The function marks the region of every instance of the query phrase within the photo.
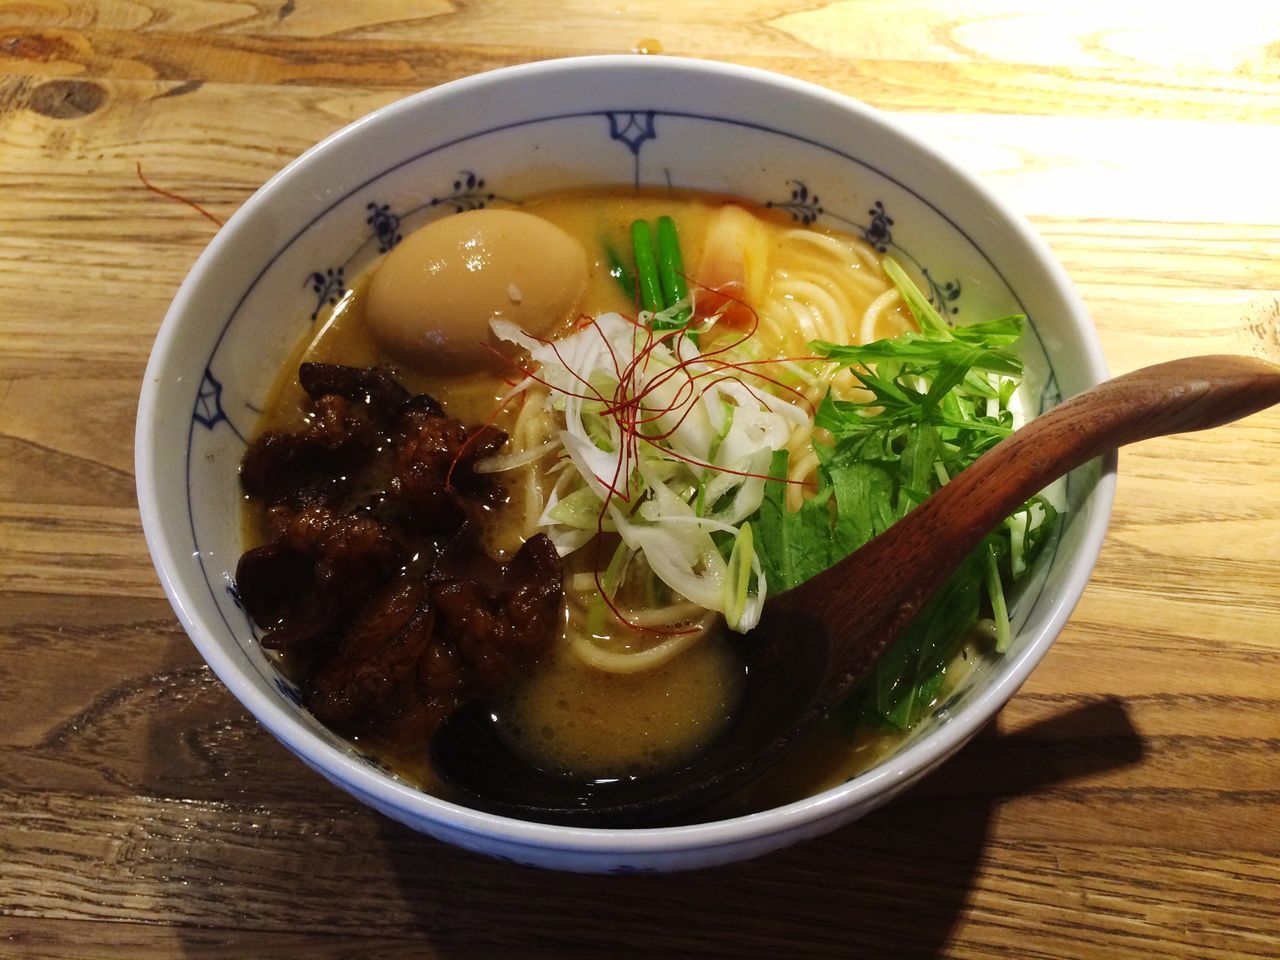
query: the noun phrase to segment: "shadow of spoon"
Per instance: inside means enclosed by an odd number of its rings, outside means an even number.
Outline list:
[[[796,737],[827,715],[994,527],[1047,484],[1100,454],[1140,440],[1219,426],[1280,402],[1280,367],[1251,357],[1209,356],[1178,360],[1141,369],[1095,386],[1037,417],[998,444],[889,529],[823,573],[790,590],[768,597],[760,624],[742,642],[748,675],[742,697],[727,727],[709,747],[672,770],[647,776],[585,779],[539,769],[507,749],[487,708],[478,700],[455,712],[437,731],[430,746],[431,763],[439,776],[466,805],[524,820],[591,826],[625,827],[681,822],[699,807],[728,794],[764,771]]]

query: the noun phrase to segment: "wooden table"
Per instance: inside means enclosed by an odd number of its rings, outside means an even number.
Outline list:
[[[474,0],[240,0],[12,0],[0,6],[0,942],[3,957],[606,957],[619,956],[1278,957],[1280,940],[1280,410],[1208,434],[1151,442],[1124,452],[1112,529],[1088,592],[1047,660],[991,729],[923,785],[886,809],[824,839],[744,865],[672,877],[582,878],[517,868],[445,847],[360,807],[291,758],[217,682],[179,628],[150,565],[135,505],[131,432],[144,363],[169,299],[215,227],[190,208],[144,189],[138,174],[224,218],[285,161],[350,120],[410,92],[480,70],[532,59],[645,47],[772,68],[866,100],[945,149],[1030,217],[1061,258],[1092,311],[1113,371],[1198,352],[1248,352],[1280,360],[1280,16],[1272,3],[1227,0],[1187,13],[1135,3],[902,2]]]

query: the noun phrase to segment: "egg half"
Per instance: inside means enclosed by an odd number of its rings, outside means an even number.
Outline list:
[[[533,336],[545,336],[574,314],[587,284],[588,260],[581,244],[562,229],[537,216],[514,210],[481,209],[449,216],[426,225],[407,236],[385,258],[371,277],[365,318],[372,335],[393,358],[414,368],[433,373],[466,373],[501,363],[489,324],[494,319],[512,320]]]

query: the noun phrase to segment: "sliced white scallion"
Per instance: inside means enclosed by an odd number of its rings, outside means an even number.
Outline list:
[[[766,582],[745,520],[761,506],[771,454],[785,447],[794,430],[812,424],[808,411],[777,395],[747,367],[700,355],[694,342],[682,333],[658,334],[615,314],[605,314],[553,345],[533,339],[510,323],[494,322],[494,335],[525,348],[538,366],[536,381],[547,388],[546,409],[564,416],[557,441],[572,469],[557,478],[539,522],[564,556],[584,545],[597,530],[616,530],[628,551],[642,555],[650,571],[679,597],[705,609],[724,613],[730,627],[744,632],[757,624],[766,594]]]
[[[485,458],[476,462],[474,466],[474,472],[482,474],[488,474],[505,472],[522,467],[541,459],[559,448],[559,443],[554,440],[548,440],[540,445],[511,455],[496,455]]]

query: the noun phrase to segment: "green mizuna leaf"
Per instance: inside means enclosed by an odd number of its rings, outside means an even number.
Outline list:
[[[751,521],[771,591],[786,590],[814,576],[889,527],[1011,431],[1014,421],[1009,407],[1023,370],[1016,348],[1025,320],[1018,315],[962,327],[951,327],[896,263],[888,259],[884,265],[918,324],[921,332],[852,347],[815,341],[811,349],[850,370],[867,393],[863,400],[837,400],[828,393],[815,412],[815,425],[832,434],[832,444],[817,447],[819,489],[794,512],[786,508],[787,453],[775,453],[762,505]],[[995,620],[1002,647],[1009,639],[1004,587],[1022,576],[1046,541],[1058,517],[1049,502],[1037,497],[1014,514],[963,564],[852,694],[842,715],[880,726],[907,731],[933,708],[946,688],[947,673],[965,638],[985,609]]]

